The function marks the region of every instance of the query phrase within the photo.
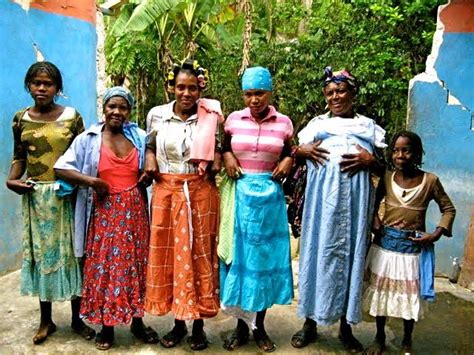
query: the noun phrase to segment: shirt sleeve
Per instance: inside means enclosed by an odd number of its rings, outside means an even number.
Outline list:
[[[76,120],[74,132],[74,136],[78,136],[80,134],[85,131],[85,127],[83,119],[80,113],[76,111]]]
[[[448,233],[448,237],[452,236],[452,228],[455,217],[456,211],[454,206],[451,200],[444,190],[443,186],[437,177],[434,187],[434,199],[438,205],[442,215],[438,224],[438,226],[444,228]]]
[[[13,137],[13,155],[12,164],[21,161],[26,161],[27,153],[25,147],[21,141],[21,127],[20,120],[21,122],[21,117],[24,113],[24,111],[19,112],[14,116],[12,125]]]

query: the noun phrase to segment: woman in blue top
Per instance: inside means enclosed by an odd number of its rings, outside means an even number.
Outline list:
[[[323,91],[330,112],[316,117],[298,134],[300,146],[296,151],[296,156],[307,159],[308,176],[302,222],[302,231],[300,252],[298,316],[306,318],[303,328],[292,337],[291,344],[298,349],[317,339],[316,324],[329,325],[340,320],[339,338],[349,351],[362,351],[362,344],[352,335],[351,325],[361,321],[361,298],[362,282],[372,208],[372,186],[369,173],[378,165],[374,155],[375,148],[385,148],[384,139],[385,131],[371,119],[354,112],[354,100],[358,86],[355,77],[345,70],[333,73],[329,66],[325,71]]]

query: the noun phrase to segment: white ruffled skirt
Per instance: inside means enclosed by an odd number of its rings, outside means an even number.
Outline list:
[[[363,310],[374,316],[386,316],[398,318],[402,318],[408,320],[413,319],[417,321],[422,318],[426,307],[426,301],[421,300],[420,291],[420,286],[419,253],[412,253],[408,254],[386,250],[378,245],[372,244],[367,257],[366,266],[366,285],[363,297]]]

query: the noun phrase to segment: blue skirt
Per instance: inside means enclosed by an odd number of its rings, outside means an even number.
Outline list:
[[[221,290],[221,303],[226,307],[235,306],[249,312],[255,312],[264,310],[275,304],[290,304],[293,297],[293,285],[291,265],[289,233],[284,194],[280,184],[271,179],[271,173],[264,174],[245,174],[236,182],[233,257],[231,265],[221,264],[220,272]]]

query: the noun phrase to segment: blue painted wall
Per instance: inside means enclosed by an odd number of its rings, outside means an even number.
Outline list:
[[[432,68],[425,73],[414,78],[411,82],[409,96],[408,127],[420,135],[424,145],[425,154],[423,169],[437,174],[455,204],[457,212],[452,239],[443,238],[436,244],[437,272],[449,274],[453,257],[463,257],[465,243],[471,216],[471,212],[474,207],[474,132],[473,128],[474,110],[474,32],[444,32]],[[432,203],[427,216],[427,230],[435,230],[440,215],[436,204]],[[454,96],[457,100],[451,99],[448,104],[448,95]]]
[[[32,100],[23,87],[24,76],[29,66],[37,60],[31,42],[37,43],[46,60],[53,62],[59,67],[62,73],[66,98],[60,98],[58,102],[64,105],[73,106],[83,115],[87,126],[96,120],[96,33],[94,23],[32,9],[26,12],[19,5],[4,0],[0,2],[0,78],[2,86],[0,98],[0,141],[4,151],[0,156],[0,275],[19,267],[21,260],[21,232],[20,197],[7,189],[5,183],[10,167],[13,145],[11,127],[12,118],[17,110],[32,104]]]

